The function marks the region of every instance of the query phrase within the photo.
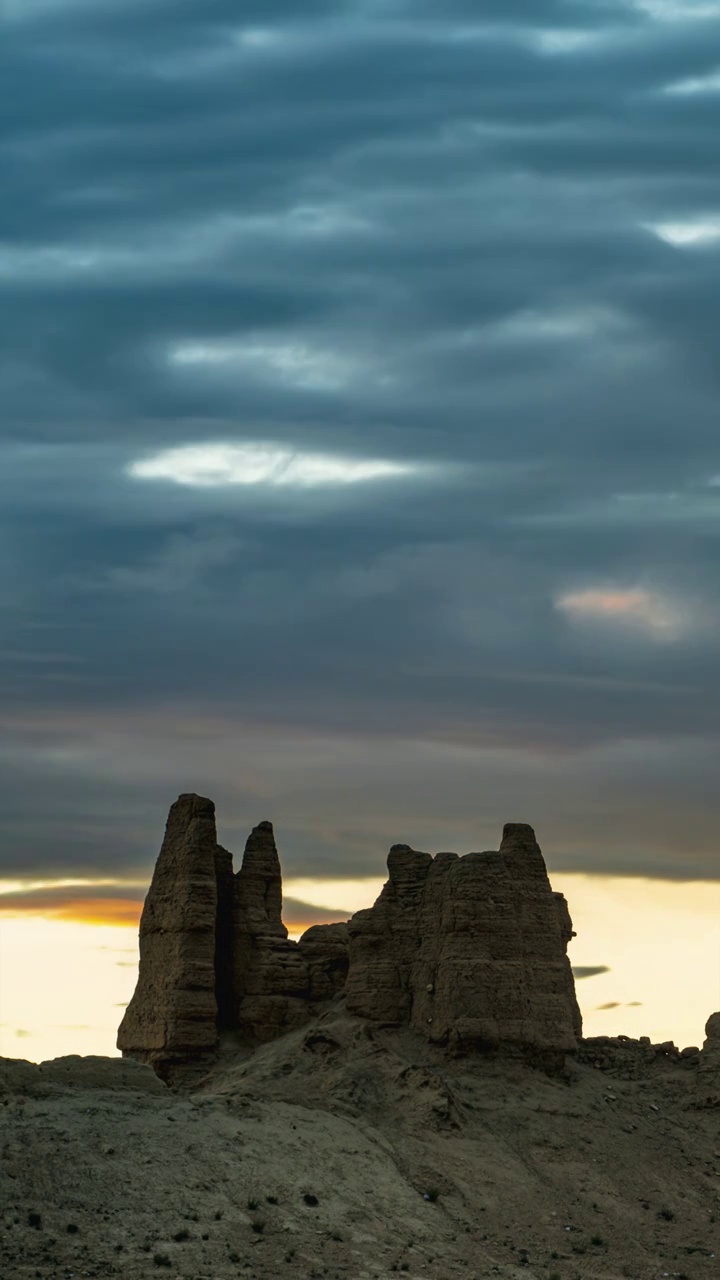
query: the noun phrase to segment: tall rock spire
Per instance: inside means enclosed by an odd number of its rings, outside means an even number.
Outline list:
[[[118,1031],[118,1047],[127,1055],[151,1064],[163,1076],[175,1062],[212,1053],[217,1043],[217,1009],[215,971],[215,947],[218,898],[217,889],[215,809],[212,800],[193,794],[182,794],[171,807],[164,838],[142,914],[140,926],[140,966],[137,986]]]

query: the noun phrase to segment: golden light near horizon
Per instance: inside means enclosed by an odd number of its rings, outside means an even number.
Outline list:
[[[574,968],[595,970],[595,976],[578,979],[577,989],[586,1035],[608,1034],[649,1035],[653,1041],[673,1040],[680,1046],[702,1043],[704,1025],[710,1013],[720,1008],[720,884],[716,882],[680,882],[569,873],[551,875],[552,887],[567,897],[577,934],[569,953]],[[69,918],[57,918],[57,905],[44,905],[41,911],[13,911],[9,894],[0,899],[0,1055],[38,1060],[70,1053],[116,1055],[115,1032],[136,983],[138,955],[137,928],[141,902],[132,903],[137,918],[130,923],[112,918],[112,898],[105,918],[87,919],[85,900],[65,903]],[[385,880],[380,876],[354,879],[287,878],[285,896],[341,920],[374,902]],[[102,910],[102,899],[92,899],[93,909]],[[298,936],[305,926],[290,928],[291,936]]]

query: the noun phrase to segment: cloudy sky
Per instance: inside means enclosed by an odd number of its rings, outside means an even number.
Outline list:
[[[720,3],[706,0],[230,0],[4,0],[0,5],[0,290],[0,591],[0,875],[18,910],[54,910],[79,919],[134,920],[172,799],[186,789],[213,796],[222,840],[237,849],[257,820],[273,818],[287,876],[325,881],[379,876],[391,842],[462,851],[496,846],[504,820],[532,821],[554,873],[704,882],[720,878],[718,839],[720,436],[718,430],[720,299]]]

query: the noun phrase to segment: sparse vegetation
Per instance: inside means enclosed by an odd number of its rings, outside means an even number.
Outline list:
[[[171,1267],[171,1260],[168,1254],[160,1252],[156,1252],[153,1257],[154,1265],[158,1267]]]
[[[259,1209],[260,1205],[259,1201],[253,1197],[249,1197],[247,1201],[247,1207],[249,1211],[254,1211]]]
[[[176,1242],[181,1242],[186,1241],[190,1239],[190,1232],[185,1227],[175,1233],[172,1238]]]
[[[264,1231],[265,1225],[265,1221],[260,1218],[254,1218],[251,1222],[251,1229],[256,1233],[260,1234]]]
[[[672,1221],[675,1216],[674,1212],[669,1208],[665,1207],[659,1211],[657,1216],[667,1221]]]
[[[600,1247],[607,1247],[607,1242],[601,1235],[596,1233],[591,1238],[590,1242],[593,1246]]]

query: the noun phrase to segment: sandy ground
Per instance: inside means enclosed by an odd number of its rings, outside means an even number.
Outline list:
[[[671,1277],[703,1280],[720,1275],[720,1111],[694,1109],[694,1070],[661,1058],[644,1064],[629,1049],[625,1065],[599,1069],[590,1060],[571,1064],[566,1079],[551,1078],[518,1062],[469,1059],[449,1062],[410,1035],[372,1029],[344,1015],[341,1004],[314,1024],[245,1058],[230,1045],[211,1075],[190,1093],[170,1092],[145,1068],[115,1059],[62,1059],[39,1068],[8,1059],[0,1061],[0,1280],[60,1280],[110,1276],[144,1280],[165,1275],[200,1280],[337,1277],[373,1280],[389,1276],[575,1280]]]

